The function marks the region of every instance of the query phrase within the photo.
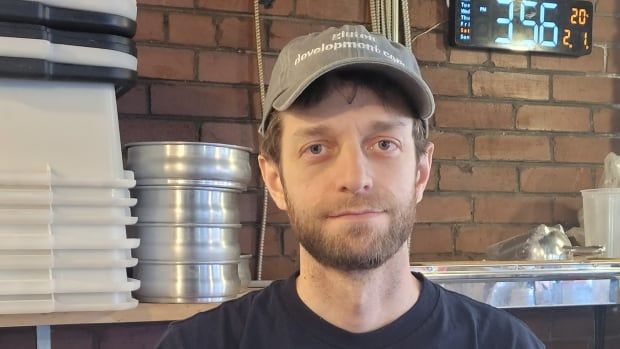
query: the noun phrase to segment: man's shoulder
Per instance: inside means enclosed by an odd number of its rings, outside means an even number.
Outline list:
[[[542,343],[525,323],[508,312],[447,289],[440,287],[441,290],[439,299],[442,303],[442,308],[449,313],[450,316],[456,319],[466,320],[471,324],[476,327],[479,341],[483,343],[503,343],[505,348],[517,348],[521,347],[534,348],[545,348]]]
[[[169,326],[158,347],[162,349],[175,348],[198,348],[194,344],[209,342],[213,344],[213,348],[225,348],[232,347],[237,344],[232,342],[239,340],[245,328],[246,322],[251,313],[269,317],[269,304],[277,297],[278,281],[274,283],[262,290],[253,291],[236,299],[227,301],[212,309],[198,313],[186,319],[172,322]]]

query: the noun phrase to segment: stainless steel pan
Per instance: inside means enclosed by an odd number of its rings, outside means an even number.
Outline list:
[[[202,181],[194,184],[237,189],[243,189],[251,179],[251,169],[249,161],[250,148],[224,144],[192,142],[141,142],[126,144],[127,154],[127,168],[132,170],[139,185],[152,185],[165,184],[160,180],[167,180],[169,184],[184,184],[178,181],[185,181],[186,185],[188,181]]]
[[[239,224],[240,220],[239,203],[239,195],[237,191],[205,187],[173,186],[136,186],[132,191],[132,197],[137,198],[138,202],[136,206],[132,208],[132,214],[138,217],[138,223],[180,223],[203,224]]]
[[[200,263],[211,262],[233,262],[240,259],[240,247],[238,238],[241,225],[207,225],[185,224],[139,224],[132,226],[127,226],[127,232],[128,236],[140,238],[140,247],[132,251],[133,256],[142,261],[163,261]]]
[[[164,303],[193,303],[216,302],[234,298],[240,289],[240,281],[238,273],[238,261],[224,264],[205,263],[197,264],[140,262],[134,269],[134,277],[141,281],[141,288],[135,292],[135,296],[143,302]]]

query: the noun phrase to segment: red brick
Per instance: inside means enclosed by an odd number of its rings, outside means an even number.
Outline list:
[[[430,176],[426,186],[425,191],[436,191],[437,189],[439,178],[438,179],[438,174],[439,172],[437,163],[434,163],[431,168]]]
[[[198,0],[197,4],[198,8],[203,8],[208,9],[228,11],[241,12],[249,12],[254,10],[251,7],[252,2],[244,0]]]
[[[572,107],[552,106],[525,105],[518,109],[516,123],[518,129],[533,130],[556,131],[590,131],[590,110],[585,108]]]
[[[438,225],[416,224],[411,239],[411,248],[410,253],[452,253],[454,249],[454,244],[452,231],[450,225]]]
[[[496,67],[513,68],[527,68],[528,62],[527,55],[523,54],[510,53],[496,52],[491,52],[491,61]]]
[[[596,12],[607,13],[620,13],[620,3],[616,0],[598,0],[595,5],[595,8]]]
[[[594,112],[593,117],[594,131],[603,133],[620,133],[620,109],[600,109]]]
[[[33,325],[32,327],[22,327],[0,328],[0,348],[31,349],[36,349],[37,347],[36,329]],[[87,347],[83,349],[91,349]]]
[[[324,24],[317,23],[295,22],[287,20],[273,20],[269,28],[269,48],[273,50],[280,50],[292,39],[309,33],[321,31],[327,28],[328,26]]]
[[[518,235],[526,233],[532,226],[526,225],[516,225],[518,226],[475,224],[477,225],[468,225],[460,227],[456,240],[456,251],[463,252],[486,253],[487,248],[493,244]]]
[[[620,90],[620,79],[600,77],[570,76],[559,76],[555,75],[553,79],[553,95],[555,99],[565,101],[577,101],[593,103],[620,103],[620,95],[616,92]]]
[[[293,229],[290,226],[285,229],[283,234],[284,246],[284,255],[292,257],[298,260],[299,252],[299,242]]]
[[[481,65],[488,61],[489,57],[488,52],[484,51],[472,50],[458,49],[452,48],[450,51],[450,63],[460,64],[477,65]]]
[[[564,137],[555,137],[555,160],[558,162],[595,163],[602,163],[605,156],[610,152],[614,150],[617,154],[620,150],[620,142],[618,139],[606,138],[584,137],[566,136]]]
[[[206,9],[228,11],[249,13],[253,13],[253,2],[245,0],[198,0],[198,7]],[[260,8],[260,12],[271,15],[288,15],[292,14],[294,5],[292,0],[278,0],[272,2],[272,7],[268,9],[261,5]]]
[[[261,13],[272,15],[288,16],[294,13],[294,0],[278,0],[272,2],[272,6],[268,9],[262,6],[260,9]]]
[[[591,54],[578,57],[541,56],[532,56],[531,61],[531,65],[533,69],[560,70],[586,72],[602,72],[604,68],[604,50],[600,47],[593,47]]]
[[[262,104],[259,89],[254,89],[256,90],[252,90],[251,94],[252,110],[251,116],[255,119],[259,120],[262,119]],[[266,89],[265,92],[266,94]]]
[[[252,255],[256,253],[258,244],[257,245],[258,236],[259,232],[257,232],[257,227],[254,225],[244,225],[239,232],[239,238],[241,254],[252,254]]]
[[[579,225],[578,216],[578,212],[582,205],[582,198],[579,196],[575,197],[559,197],[554,200],[553,205],[553,221],[563,225],[566,231],[571,227]]]
[[[548,137],[537,136],[501,135],[496,136],[494,135],[475,137],[474,147],[475,155],[478,159],[489,160],[506,160],[510,161],[529,160],[550,160],[550,147]]]
[[[426,195],[417,207],[416,221],[420,223],[447,222],[465,222],[471,220],[471,199],[467,196],[448,196]]]
[[[604,169],[602,164],[601,163],[600,167],[597,167],[594,169],[595,173],[595,183],[597,187],[601,187],[602,185],[602,178],[604,173]]]
[[[448,10],[445,2],[434,0],[409,0],[409,7],[410,21],[412,26],[418,28],[428,28],[442,21],[448,20]]]
[[[472,91],[475,96],[509,98],[519,98],[537,100],[545,100],[549,99],[549,77],[545,75],[539,75],[515,73],[497,72],[493,73],[485,71],[477,71],[472,76]]]
[[[120,125],[120,132],[122,144],[133,142],[146,141],[198,141],[198,129],[196,124],[192,122],[179,121],[135,119],[125,119],[121,118],[119,121]]]
[[[199,77],[201,81],[221,82],[232,83],[258,83],[258,78],[256,56],[237,53],[210,51],[204,51],[200,53],[199,68]],[[264,55],[263,60],[264,74],[265,82],[268,82],[275,62],[275,58]]]
[[[216,32],[216,27],[213,18],[209,16],[197,15],[181,13],[170,13],[169,18],[170,42],[198,46],[215,46],[216,44],[215,36]]]
[[[129,91],[122,96],[117,100],[117,108],[119,113],[136,114],[146,114],[148,109],[147,104],[147,89],[145,85],[139,84],[134,87]]]
[[[272,224],[284,225],[289,224],[289,220],[287,212],[279,209],[273,201],[270,195],[268,202],[267,213],[267,223]],[[262,220],[263,204],[263,189],[259,189],[258,200],[257,217],[257,222]]]
[[[460,191],[506,191],[511,192],[516,191],[517,185],[517,175],[516,168],[510,167],[502,167],[480,166],[463,165],[459,166],[442,164],[440,170],[440,191],[447,191],[451,190]]]
[[[152,85],[151,92],[152,114],[180,115],[203,116],[231,117],[244,117],[249,115],[249,101],[246,89],[229,87],[198,86],[180,85]]]
[[[151,5],[171,7],[182,7],[189,8],[193,7],[193,4],[194,0],[137,0],[138,5]]]
[[[618,25],[618,19],[615,17],[609,17],[595,16],[593,22],[593,34],[594,42],[619,42],[620,38],[620,25]]]
[[[290,257],[286,256],[280,256],[276,257],[264,257],[263,263],[262,280],[270,280],[285,279],[289,277],[299,268],[298,264],[295,260]]]
[[[464,96],[468,95],[468,88],[469,84],[468,79],[468,71],[445,68],[439,68],[425,67],[421,69],[422,75],[430,87],[434,94],[452,96]]]
[[[454,159],[462,160],[471,158],[471,148],[467,137],[461,134],[456,133],[438,132],[432,132],[429,138],[435,145],[433,157],[437,159]]]
[[[241,193],[239,199],[240,221],[242,223],[255,223],[261,221],[262,217],[262,200],[258,199],[263,197],[259,194],[255,192],[248,192]]]
[[[485,103],[473,102],[469,100],[465,101],[443,100],[436,100],[437,108],[434,116],[436,127],[485,129],[489,128],[496,129],[510,129],[514,128],[513,115],[513,109],[511,104],[499,103]]]
[[[539,224],[552,222],[552,199],[547,197],[502,196],[481,196],[475,198],[474,207],[475,207],[474,218],[476,222],[483,223],[534,223]]]
[[[416,57],[420,61],[446,62],[447,58],[447,52],[443,34],[433,33],[429,33],[418,38],[413,44],[413,51]]]
[[[526,192],[566,193],[575,192],[592,187],[592,173],[590,168],[580,167],[534,167],[532,168],[526,168],[521,170],[520,180],[521,184],[521,191]]]
[[[248,187],[251,188],[256,188],[260,186],[258,185],[262,186],[261,175],[260,170],[258,165],[257,154],[250,154],[251,177],[250,182],[249,180]],[[257,188],[261,190],[263,189],[261,188]]]
[[[201,141],[230,144],[244,146],[253,149],[253,152],[256,152],[258,148],[258,136],[257,127],[255,124],[223,123],[207,122],[202,125],[201,132]]]
[[[620,73],[620,49],[612,48],[608,48],[607,72],[610,73]]]
[[[194,76],[194,52],[190,50],[158,47],[138,46],[138,73],[140,77],[156,78],[176,80],[192,80]]]
[[[310,17],[325,20],[337,20],[349,22],[364,22],[368,8],[366,1],[354,0],[342,0],[338,1],[326,0],[297,0],[296,7],[296,14],[300,17]]]
[[[139,41],[150,40],[163,41],[165,36],[164,31],[164,18],[162,12],[144,10],[140,7],[137,14],[137,29],[133,40]]]
[[[219,47],[246,48],[256,48],[255,38],[254,21],[249,18],[235,17],[224,17],[219,24],[219,34],[218,41]],[[263,47],[265,47],[265,30],[263,26],[262,31]]]
[[[266,256],[281,256],[283,253],[283,239],[282,234],[280,230],[272,226],[267,226],[265,230],[264,244],[264,248],[263,255]]]

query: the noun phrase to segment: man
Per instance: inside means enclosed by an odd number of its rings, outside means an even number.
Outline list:
[[[174,348],[433,348],[545,348],[523,323],[505,312],[446,290],[425,279],[423,275],[410,273],[407,240],[413,229],[416,204],[421,201],[431,168],[433,144],[427,141],[429,119],[435,110],[432,92],[421,77],[417,63],[410,50],[379,35],[371,34],[362,26],[345,25],[295,39],[282,50],[273,70],[260,131],[263,137],[259,162],[264,182],[278,207],[287,211],[300,245],[300,271],[286,280],[277,281],[268,287],[171,325],[159,346],[163,349]]]

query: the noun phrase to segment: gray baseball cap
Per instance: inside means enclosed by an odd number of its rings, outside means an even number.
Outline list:
[[[338,28],[331,27],[321,32],[313,33],[293,39],[282,50],[273,68],[269,86],[266,96],[259,133],[263,136],[269,122],[268,118],[274,109],[280,111],[288,109],[307,87],[318,78],[327,73],[344,68],[349,69],[371,70],[385,75],[399,87],[405,97],[416,110],[417,116],[423,121],[425,134],[428,137],[428,119],[433,115],[435,108],[434,98],[429,87],[422,78],[418,64],[411,50],[400,44],[389,40],[383,35],[371,33],[363,25],[345,25]]]

